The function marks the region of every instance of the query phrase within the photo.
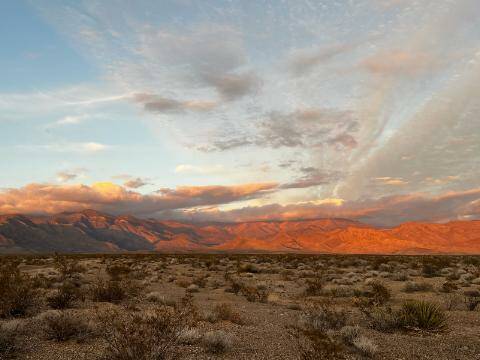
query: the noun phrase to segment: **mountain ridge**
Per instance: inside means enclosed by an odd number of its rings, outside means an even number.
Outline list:
[[[64,252],[124,252],[137,251],[180,252],[284,252],[366,254],[410,254],[449,253],[476,254],[480,253],[480,221],[453,221],[446,223],[409,222],[390,228],[381,228],[348,219],[334,218],[240,222],[236,223],[192,223],[168,220],[143,219],[128,215],[115,216],[88,209],[76,212],[65,212],[47,216],[15,214],[7,215],[0,215],[0,253],[26,252],[31,253]]]

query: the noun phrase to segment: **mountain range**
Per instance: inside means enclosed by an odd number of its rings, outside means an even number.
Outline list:
[[[391,228],[379,228],[356,221],[336,218],[292,221],[264,221],[233,223],[191,223],[150,219],[142,219],[131,216],[114,216],[91,210],[46,216],[16,215],[0,215],[0,253],[19,253],[80,252],[84,253],[146,251],[171,252],[274,252],[376,254],[428,254],[435,253],[480,254],[480,221],[454,221],[446,223],[430,223],[410,222]]]

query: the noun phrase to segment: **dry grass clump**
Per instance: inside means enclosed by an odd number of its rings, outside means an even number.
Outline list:
[[[44,332],[47,338],[59,342],[73,339],[79,342],[81,342],[92,336],[94,331],[90,324],[83,319],[80,315],[67,311],[56,311],[52,310],[40,315],[38,319],[43,323]]]
[[[184,327],[186,328],[180,330],[178,334],[178,341],[180,344],[187,345],[193,345],[197,343],[201,340],[202,336],[200,332],[197,328],[188,327]]]
[[[103,336],[107,344],[104,355],[104,358],[111,360],[158,360],[177,359],[179,354],[179,349],[178,345],[181,337],[182,331],[186,326],[181,314],[169,307],[160,307],[147,312],[128,312],[110,311],[104,314],[101,318],[103,325]]]
[[[232,338],[228,334],[221,330],[216,331],[212,331],[205,333],[202,340],[202,344],[207,352],[213,354],[222,354],[232,350],[233,342]]]
[[[21,273],[16,264],[7,263],[0,266],[0,317],[21,316],[26,315],[27,311],[33,307],[36,292],[33,286],[32,279],[28,276]]]
[[[364,336],[359,336],[352,341],[352,346],[362,355],[366,357],[370,358],[374,357],[377,352],[377,347],[371,340]]]

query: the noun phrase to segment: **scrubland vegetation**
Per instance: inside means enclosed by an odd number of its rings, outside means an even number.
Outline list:
[[[364,256],[257,255],[135,255],[9,256],[0,258],[0,359],[111,359],[115,360],[214,359],[480,359],[480,257],[464,256]]]

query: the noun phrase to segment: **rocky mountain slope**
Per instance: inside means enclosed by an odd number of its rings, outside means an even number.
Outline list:
[[[113,216],[90,210],[80,212],[59,214],[50,216],[0,215],[0,253],[31,252],[104,252],[137,251],[188,252],[254,252],[259,251],[282,252],[361,253],[480,253],[480,221],[457,221],[444,224],[426,223],[406,223],[391,229],[380,229],[355,221],[344,219],[326,219],[295,221],[265,221],[238,223],[193,224],[149,219],[141,219],[130,216]]]

